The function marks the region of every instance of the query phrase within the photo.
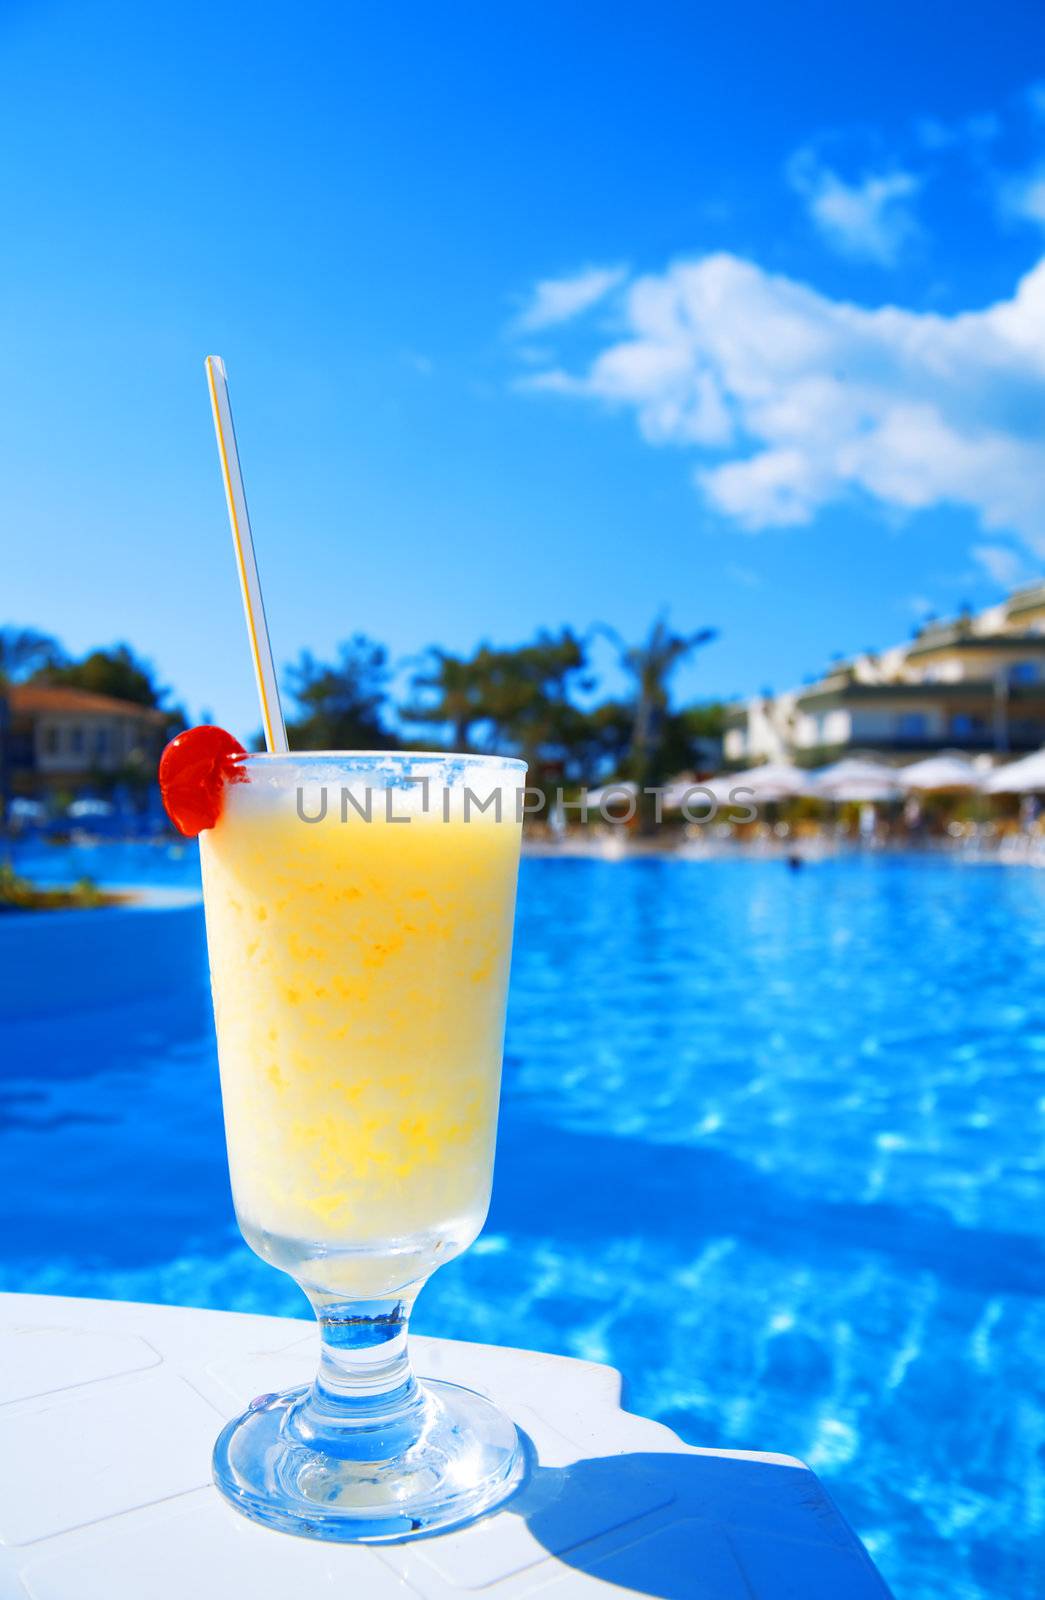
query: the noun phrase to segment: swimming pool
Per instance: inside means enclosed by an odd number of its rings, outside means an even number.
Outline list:
[[[1045,1162],[1045,875],[1026,869],[875,857],[826,861],[794,874],[777,862],[527,860],[523,868],[495,1199],[483,1239],[431,1281],[417,1308],[418,1330],[544,1348],[611,1362],[625,1373],[627,1401],[696,1443],[788,1451],[814,1464],[904,1600],[1020,1600],[1045,1591]],[[239,1243],[228,1199],[200,908],[0,917],[3,1027],[0,1036],[0,1286],[305,1314],[304,1299]],[[192,884],[195,857],[142,846],[20,854],[17,865],[56,880],[89,872],[108,881]]]

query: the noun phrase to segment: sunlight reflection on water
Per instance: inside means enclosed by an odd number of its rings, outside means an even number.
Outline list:
[[[418,1308],[421,1330],[545,1348],[610,1362],[624,1372],[628,1402],[700,1444],[777,1450],[805,1457],[821,1472],[900,1596],[970,1600],[1045,1590],[1045,1387],[1038,1358],[1045,1332],[1045,1179],[1045,877],[1028,869],[965,868],[945,860],[827,861],[796,876],[775,862],[525,862],[506,1054],[505,1094],[493,1211],[483,1240],[433,1279]],[[3,1286],[304,1314],[303,1298],[238,1242],[227,1194],[200,911],[102,912],[0,921],[0,957],[6,974],[1,1091]],[[120,854],[122,881],[193,882],[193,859]],[[80,857],[68,871],[111,877]],[[70,1005],[47,1015],[56,993]]]

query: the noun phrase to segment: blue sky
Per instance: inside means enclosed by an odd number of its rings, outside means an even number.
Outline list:
[[[797,682],[838,652],[902,639],[920,611],[988,602],[1045,566],[1045,476],[1037,443],[1045,389],[1045,183],[1045,11],[1037,4],[745,6],[423,6],[5,3],[0,9],[1,345],[5,366],[0,466],[5,618],[54,630],[74,650],[124,637],[150,656],[196,715],[204,707],[237,732],[258,725],[201,364],[210,350],[227,361],[275,651],[281,661],[365,630],[402,658],[427,645],[521,640],[542,624],[606,622],[634,637],[666,603],[679,627],[722,629],[679,684],[683,694],[731,694]]]

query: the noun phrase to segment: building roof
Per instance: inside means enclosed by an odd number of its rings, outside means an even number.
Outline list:
[[[1039,581],[1021,588],[1014,591],[1008,603],[1007,612],[1010,617],[1026,612],[1039,610],[1045,607],[1045,583]]]
[[[1010,650],[1025,654],[1045,651],[1045,634],[972,634],[963,630],[960,624],[952,624],[925,632],[908,648],[907,655],[912,658],[939,651],[970,650]]]
[[[159,723],[163,722],[166,716],[164,712],[132,702],[68,686],[30,683],[12,685],[7,689],[6,694],[12,716],[39,716],[49,714],[131,718]]]
[[[797,706],[803,710],[839,707],[855,701],[879,703],[886,706],[895,702],[946,700],[972,700],[993,701],[997,693],[997,686],[993,679],[964,679],[953,681],[867,683],[859,681],[826,680],[803,691],[796,699]],[[1045,685],[1035,683],[1026,685],[1008,685],[1005,698],[1013,704],[1031,702],[1036,705],[1045,700]]]

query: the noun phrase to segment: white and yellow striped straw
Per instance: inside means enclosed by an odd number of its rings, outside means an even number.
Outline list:
[[[205,363],[233,541],[262,714],[266,747],[270,754],[287,753],[288,744],[279,696],[278,684],[267,626],[231,412],[225,368],[221,357],[207,356]]]

